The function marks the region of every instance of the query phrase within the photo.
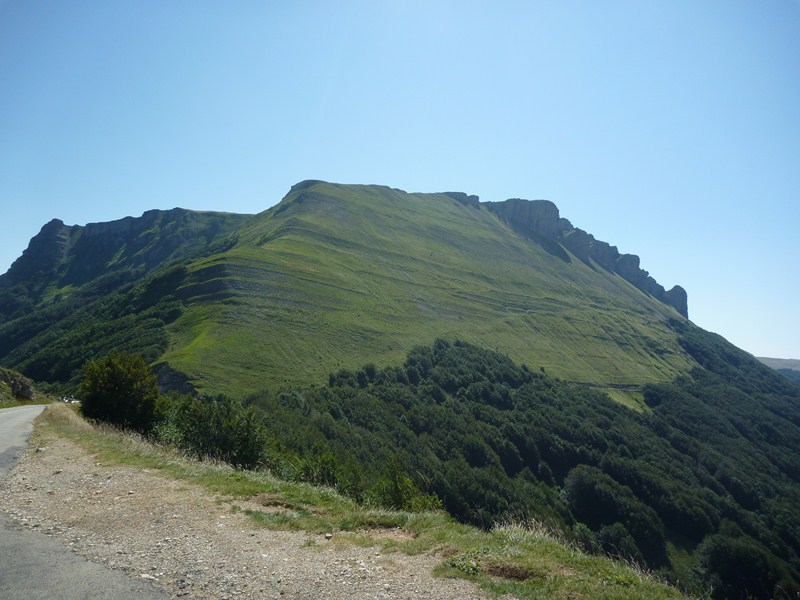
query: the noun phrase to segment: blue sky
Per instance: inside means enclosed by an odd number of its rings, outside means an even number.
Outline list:
[[[169,207],[256,213],[278,202],[294,183],[309,178],[348,183],[378,183],[413,191],[463,191],[491,201],[514,197],[551,199],[573,224],[641,259],[641,265],[667,288],[679,283],[688,290],[691,320],[757,355],[800,359],[800,234],[800,3],[794,0],[472,2],[378,0],[326,2],[74,1],[0,0],[0,273],[4,272],[46,221],[56,217],[70,224],[104,221]]]

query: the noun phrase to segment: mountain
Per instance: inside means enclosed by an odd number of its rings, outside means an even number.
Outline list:
[[[800,360],[796,359],[784,359],[764,357],[757,357],[757,360],[770,367],[777,370],[789,370],[800,371]]]
[[[463,193],[418,194],[379,186],[341,185],[309,180],[295,185],[279,204],[255,216],[178,210],[146,212],[142,217],[80,227],[50,221],[0,280],[0,364],[15,367],[39,381],[74,383],[83,360],[116,347],[140,353],[159,368],[163,385],[242,395],[270,386],[324,381],[332,370],[357,367],[367,360],[382,364],[401,360],[412,346],[440,337],[461,339],[496,350],[569,381],[604,389],[621,402],[638,403],[643,384],[669,380],[695,366],[693,360],[679,345],[671,321],[687,318],[686,293],[678,286],[667,291],[638,266],[640,261],[572,226],[551,202],[518,200],[487,204]]]
[[[541,519],[590,551],[606,551],[639,561],[694,594],[719,598],[794,598],[800,585],[800,388],[739,348],[689,322],[687,294],[679,285],[667,290],[639,266],[641,261],[573,226],[550,201],[483,202],[464,193],[409,193],[385,187],[305,181],[294,186],[278,205],[254,216],[172,209],[83,228],[50,221],[0,280],[0,364],[68,394],[76,385],[84,362],[115,349],[140,354],[156,369],[163,389],[229,395],[215,400],[182,396],[165,401],[164,441],[187,440],[178,427],[189,413],[175,406],[228,414],[239,399],[265,416],[267,466],[280,476],[329,485],[361,501],[383,496],[397,506],[439,502],[454,518],[486,527],[497,521]]]
[[[800,384],[800,360],[794,359],[781,359],[765,357],[757,357],[758,360],[769,367],[775,370],[785,377],[797,384]]]

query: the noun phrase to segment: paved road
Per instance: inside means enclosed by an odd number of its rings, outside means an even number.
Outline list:
[[[16,529],[0,512],[0,599],[8,600],[167,600],[169,596],[146,581],[133,579],[121,572],[111,570],[102,565],[87,560],[73,553],[58,541],[40,533]],[[24,450],[32,428],[32,421],[42,410],[43,406],[26,406],[0,410],[0,479],[4,478],[14,463],[20,451]]]

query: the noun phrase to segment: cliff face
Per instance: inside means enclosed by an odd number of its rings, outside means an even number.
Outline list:
[[[249,219],[251,215],[237,215],[225,213],[199,212],[177,208],[169,210],[149,210],[140,217],[129,217],[109,222],[68,226],[58,219],[54,219],[45,225],[31,241],[23,253],[0,278],[0,320],[27,312],[46,298],[48,289],[56,288],[77,289],[87,284],[93,285],[98,293],[107,293],[122,284],[132,282],[187,255],[224,243],[238,226]]]
[[[36,400],[36,392],[31,381],[20,373],[8,369],[0,368],[0,387],[5,385],[11,398],[16,398],[24,400]]]
[[[77,228],[66,226],[60,219],[53,219],[42,227],[41,231],[31,240],[28,247],[18,259],[12,264],[7,273],[0,278],[0,285],[10,286],[23,281],[29,282],[33,278],[47,278],[55,273],[67,254],[73,234]]]
[[[534,200],[510,199],[503,202],[489,202],[483,203],[487,208],[516,228],[529,235],[562,245],[580,260],[590,265],[595,264],[620,276],[642,291],[675,308],[682,315],[688,319],[688,298],[685,290],[678,284],[668,291],[644,270],[640,266],[640,260],[638,256],[630,254],[620,254],[616,247],[595,239],[592,235],[578,228],[573,227],[569,220],[560,217],[557,207],[551,202],[544,200]]]

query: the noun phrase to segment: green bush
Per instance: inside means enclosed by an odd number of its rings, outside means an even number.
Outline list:
[[[404,470],[401,462],[396,454],[388,460],[384,475],[375,485],[371,491],[371,500],[381,506],[395,510],[405,510],[413,512],[441,509],[443,503],[434,495],[424,493],[417,488],[413,481]]]
[[[711,597],[715,599],[746,600],[753,598],[774,598],[776,590],[792,584],[781,581],[781,566],[772,554],[756,541],[748,536],[732,537],[720,534],[707,537],[698,549],[698,559],[707,582],[712,589]]]
[[[186,450],[200,458],[206,457],[221,460],[239,468],[253,468],[263,463],[265,455],[267,436],[265,427],[261,418],[250,406],[246,408],[238,401],[226,396],[221,396],[211,399],[204,399],[187,396],[180,396],[173,400],[174,404],[169,411],[168,421],[160,429],[164,434],[165,440]]]
[[[83,378],[79,393],[82,402],[81,409],[86,417],[145,433],[152,429],[156,416],[156,404],[159,396],[157,379],[143,359],[139,357],[120,352],[113,352],[98,360],[90,360],[85,363],[83,369]]]

